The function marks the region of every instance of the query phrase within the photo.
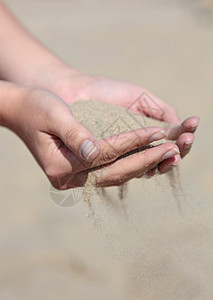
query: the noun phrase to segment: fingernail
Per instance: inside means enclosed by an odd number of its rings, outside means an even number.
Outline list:
[[[151,142],[162,139],[166,137],[167,137],[167,133],[163,130],[161,131],[156,133],[151,136],[150,141]]]
[[[175,155],[180,153],[178,149],[176,148],[174,148],[170,150],[163,155],[162,159],[165,160],[174,156],[175,156]]]
[[[191,126],[192,128],[196,128],[199,124],[199,121]]]
[[[192,142],[185,142],[184,145],[184,149],[187,150],[191,148],[192,146]]]
[[[179,165],[181,160],[179,159],[181,158],[175,157],[175,160],[172,164],[172,166],[178,166]]]
[[[80,152],[81,156],[87,161],[91,161],[95,159],[98,155],[99,154],[99,150],[93,142],[89,140],[84,140],[82,144],[81,143]]]

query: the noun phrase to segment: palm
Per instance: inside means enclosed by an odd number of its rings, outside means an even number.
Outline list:
[[[57,94],[66,102],[70,103],[81,100],[96,100],[122,106],[128,108],[133,111],[153,118],[177,125],[173,130],[169,132],[168,138],[175,140],[181,152],[182,157],[188,153],[190,149],[189,145],[193,144],[194,136],[193,134],[196,129],[200,119],[196,117],[191,117],[187,119],[181,124],[181,123],[174,108],[165,102],[161,100],[143,88],[127,82],[116,80],[102,76],[92,76],[79,74],[79,75],[62,78],[54,91]]]
[[[174,123],[178,123],[180,122],[174,109],[169,105],[150,93],[142,87],[138,86],[122,81],[112,79],[107,77],[100,76],[96,76],[80,75],[82,76],[68,77],[63,80],[62,79],[57,88],[57,91],[53,91],[60,95],[68,104],[74,101],[83,100],[87,100],[91,99],[110,103],[122,106],[130,109],[135,112],[143,114],[157,119],[161,119],[167,122]]]

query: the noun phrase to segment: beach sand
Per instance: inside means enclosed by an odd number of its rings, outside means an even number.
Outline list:
[[[1,142],[0,153],[1,176],[0,187],[0,298],[13,300],[34,299],[87,300],[102,299],[124,300],[128,299],[168,300],[175,299],[212,300],[213,264],[212,213],[213,209],[212,134],[213,122],[212,118],[213,36],[212,8],[209,1],[161,0],[108,1],[24,0],[4,0],[28,28],[46,45],[69,63],[89,73],[102,74],[136,83],[143,86],[175,107],[183,119],[191,115],[200,115],[201,121],[192,152],[181,164],[181,181],[187,194],[180,213],[173,195],[171,186],[159,176],[152,179],[157,181],[153,189],[153,181],[141,179],[133,180],[129,183],[125,203],[128,214],[128,220],[118,201],[117,187],[107,190],[108,202],[97,196],[94,200],[98,226],[94,227],[94,219],[85,217],[89,213],[87,205],[81,199],[73,207],[68,200],[67,207],[60,206],[53,196],[64,198],[63,204],[72,191],[58,193],[52,190],[49,183],[21,141],[14,134],[0,127]]]
[[[141,128],[145,128],[149,126],[158,126],[163,129],[168,129],[175,125],[173,125],[148,117],[135,113],[128,109],[119,106],[97,101],[79,101],[70,106],[74,117],[90,131],[94,135],[97,140],[104,139],[108,137],[114,137],[107,142],[106,146],[111,148],[114,152],[118,151],[115,146],[117,135],[135,130]],[[102,199],[107,196],[107,189],[102,189],[101,194],[96,188],[96,177],[101,168],[89,169],[86,182],[84,185],[84,195],[85,201],[87,201],[92,210],[92,201],[93,195],[96,191]],[[180,209],[181,195],[183,198],[183,194],[180,189],[181,185],[178,173],[177,168],[173,168],[167,175],[168,179],[165,179],[165,176],[161,176],[164,183],[167,180],[167,183],[172,185],[173,189],[173,194],[176,195],[176,199],[179,203],[179,207]],[[123,159],[127,156],[132,155],[137,155],[137,152],[145,151],[147,148],[157,146],[164,142],[169,142],[169,140],[163,139],[162,140],[153,142],[148,145],[144,146],[129,152],[127,152],[117,159]],[[118,187],[118,194],[121,201],[124,200],[124,192],[126,195],[128,182],[124,185]],[[156,181],[153,181],[153,189],[156,185]],[[126,143],[123,139],[120,143]],[[135,138],[137,138],[137,133],[135,133]],[[105,171],[103,167],[101,171]],[[143,175],[147,178],[146,174]]]

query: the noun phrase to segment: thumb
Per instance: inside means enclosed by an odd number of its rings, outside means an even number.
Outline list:
[[[99,155],[100,151],[98,142],[89,130],[77,121],[73,116],[71,110],[65,110],[62,114],[58,113],[55,117],[52,123],[54,124],[51,130],[56,136],[60,138],[65,145],[73,152],[82,159],[86,161],[91,162]]]

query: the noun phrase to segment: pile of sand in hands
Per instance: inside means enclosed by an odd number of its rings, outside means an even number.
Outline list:
[[[118,135],[118,134],[131,131],[149,126],[159,126],[162,128],[168,128],[172,126],[170,124],[137,114],[127,109],[114,105],[101,102],[93,101],[80,101],[82,102],[77,102],[71,105],[71,109],[73,114],[76,119],[88,129],[98,139],[106,138],[106,137]],[[91,207],[91,198],[94,192],[102,191],[102,196],[106,195],[107,188],[103,188],[99,189],[95,186],[95,170],[89,170],[87,180],[84,186],[84,198],[88,203]],[[168,172],[170,184],[172,185],[174,193],[177,197],[177,186],[180,182],[177,172],[177,167],[175,167],[169,172]],[[140,151],[144,151],[148,147],[156,146],[167,141],[165,140],[161,140],[156,142],[151,143],[145,147],[140,148],[135,151],[131,151],[125,155],[134,155],[134,153]],[[127,189],[127,184],[118,187],[121,201],[124,197],[124,194]],[[123,159],[124,155],[119,159]],[[113,147],[113,143],[111,146]]]

